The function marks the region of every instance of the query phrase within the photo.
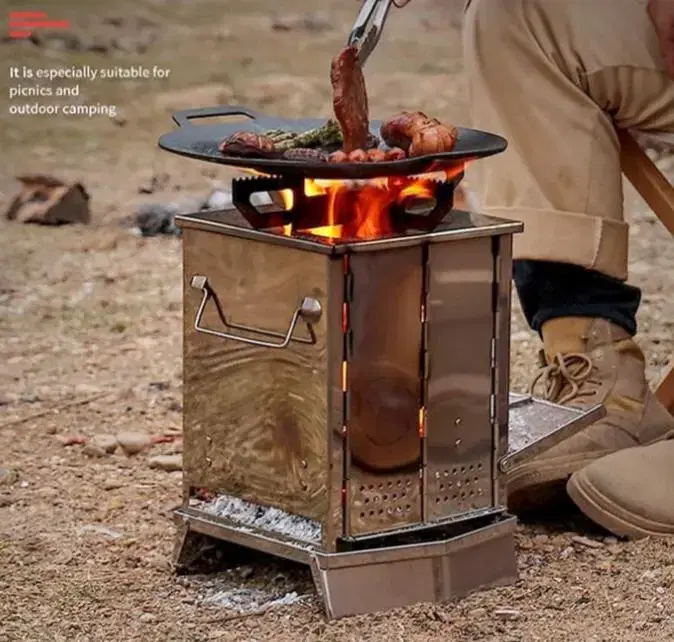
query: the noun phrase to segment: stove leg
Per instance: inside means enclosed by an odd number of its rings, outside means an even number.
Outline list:
[[[418,603],[442,603],[462,597],[479,589],[508,585],[517,580],[517,562],[513,529],[490,539],[436,554],[424,554],[423,549],[410,546],[393,557],[385,550],[371,550],[345,554],[315,554],[311,559],[311,572],[319,596],[323,601],[327,618],[332,619],[399,608]]]
[[[174,547],[173,562],[175,572],[180,575],[194,573],[207,573],[237,567],[250,562],[260,555],[250,549],[228,542],[208,536],[190,529],[189,524],[180,524],[177,528],[176,542]]]

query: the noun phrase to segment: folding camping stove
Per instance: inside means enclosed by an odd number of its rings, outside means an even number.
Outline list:
[[[176,217],[184,236],[184,500],[176,515],[179,531],[176,555],[177,568],[187,568],[203,536],[227,542],[227,564],[239,565],[243,549],[251,549],[308,564],[329,618],[458,597],[479,588],[509,583],[516,577],[515,519],[506,513],[503,480],[508,467],[543,451],[602,416],[601,406],[585,412],[509,393],[512,238],[523,225],[452,208],[454,188],[463,176],[461,165],[438,180],[434,176],[385,178],[360,183],[311,181],[283,175],[234,180],[232,209]],[[250,199],[255,192],[272,192],[276,205],[255,208]]]

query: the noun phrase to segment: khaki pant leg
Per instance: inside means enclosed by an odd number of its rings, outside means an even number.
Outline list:
[[[514,258],[566,262],[593,269],[622,280],[627,278],[628,227],[624,221],[619,146],[614,127],[674,132],[674,83],[666,76],[656,36],[646,12],[646,0],[470,0],[467,9],[464,32],[465,65],[471,81],[474,127],[501,134],[510,141],[507,152],[471,165],[481,186],[483,209],[496,216],[524,221],[525,232],[514,237]]]

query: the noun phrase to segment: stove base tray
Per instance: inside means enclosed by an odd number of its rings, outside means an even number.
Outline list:
[[[387,610],[424,602],[443,602],[462,597],[476,590],[510,584],[518,578],[514,536],[516,519],[504,513],[485,517],[466,524],[464,532],[450,537],[426,539],[412,543],[336,553],[324,553],[310,544],[304,545],[292,540],[285,542],[237,525],[197,509],[183,507],[176,510],[175,515],[179,528],[175,557],[177,571],[187,570],[215,540],[225,545],[224,558],[217,561],[219,565],[234,567],[246,562],[256,551],[306,564],[310,567],[316,590],[322,600],[327,618],[332,619]]]

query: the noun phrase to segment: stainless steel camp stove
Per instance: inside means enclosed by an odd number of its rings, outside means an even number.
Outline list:
[[[262,132],[277,129],[301,133],[323,126],[325,119],[290,120],[268,117],[241,106],[221,106],[175,113],[176,129],[160,138],[160,147],[187,157],[255,170],[257,177],[233,181],[233,208],[176,217],[184,235],[184,499],[177,513],[176,568],[186,571],[206,541],[220,543],[228,565],[237,566],[254,550],[308,564],[329,618],[458,597],[482,587],[509,583],[516,577],[515,520],[505,511],[504,470],[549,448],[602,416],[602,406],[584,412],[509,393],[512,238],[523,225],[454,208],[454,195],[466,162],[502,152],[507,142],[495,134],[460,128],[454,150],[396,161],[334,164],[312,161],[224,156],[218,142],[239,130]],[[244,115],[249,121],[195,126],[195,118]],[[250,197],[259,191],[273,195],[273,206],[256,207]],[[371,135],[378,136],[380,123],[370,123]]]
[[[184,278],[184,500],[176,515],[179,531],[176,553],[177,568],[186,568],[204,537],[228,543],[227,564],[238,566],[243,550],[256,550],[308,564],[329,618],[459,597],[479,588],[512,582],[516,578],[515,519],[505,512],[504,471],[515,462],[539,453],[600,417],[601,407],[585,413],[527,397],[509,395],[512,238],[523,225],[452,208],[454,188],[463,175],[456,171],[441,180],[425,177],[337,185],[288,177],[258,177],[233,181],[234,208],[177,217],[183,234]],[[253,207],[250,196],[257,191],[273,193],[276,206]]]

